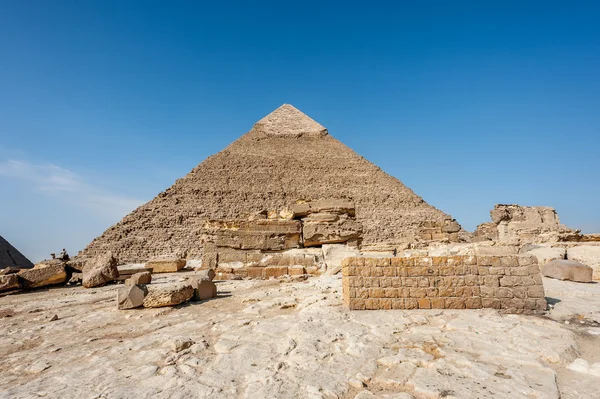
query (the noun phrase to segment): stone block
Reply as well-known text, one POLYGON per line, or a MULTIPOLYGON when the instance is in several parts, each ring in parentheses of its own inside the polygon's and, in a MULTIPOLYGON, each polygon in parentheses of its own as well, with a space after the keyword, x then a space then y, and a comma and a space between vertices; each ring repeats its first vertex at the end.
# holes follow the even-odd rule
POLYGON ((587 283, 592 282, 593 270, 592 268, 581 263, 569 260, 561 260, 555 259, 544 265, 541 270, 542 275, 552 278, 562 280, 570 280, 570 281, 587 283))
POLYGON ((203 269, 205 270, 200 270, 198 273, 198 278, 204 280, 213 281, 216 275, 216 273, 214 269, 203 269))
POLYGON ((305 217, 313 213, 347 214, 350 216, 355 216, 355 207, 353 202, 345 199, 326 199, 309 202, 296 204, 291 205, 290 209, 293 214, 293 218, 305 217))
POLYGON ((67 279, 65 268, 62 264, 36 269, 25 269, 20 271, 17 275, 23 288, 35 288, 59 284, 65 283, 67 279))
POLYGON ((208 241, 213 243, 218 247, 222 247, 245 250, 281 250, 300 247, 301 229, 302 226, 300 222, 295 220, 271 220, 267 219, 259 220, 232 219, 228 220, 212 220, 205 223, 205 230, 208 241))
POLYGON ((143 273, 138 273, 134 274, 129 278, 125 281, 125 285, 128 286, 133 286, 143 284, 143 285, 150 284, 152 280, 152 276, 150 272, 141 272, 143 273))
POLYGON ((427 298, 422 298, 418 299, 418 305, 419 309, 430 309, 431 307, 431 300, 427 298))
POLYGON ((96 258, 87 261, 83 269, 82 285, 86 288, 101 286, 109 282, 116 280, 119 276, 119 272, 117 266, 118 261, 110 251, 96 258))
POLYGON ((446 310, 447 309, 465 309, 466 305, 465 304, 465 298, 445 298, 444 302, 446 310))
POLYGON ((204 279, 192 278, 188 281, 194 290, 194 294, 193 298, 198 301, 204 300, 217 297, 217 288, 214 282, 204 279))
POLYGON ((158 257, 146 262, 145 267, 153 269, 153 273, 170 273, 177 272, 184 268, 186 264, 186 260, 184 259, 169 257, 158 257))
POLYGON ((190 283, 170 283, 168 284, 159 284, 147 286, 148 289, 148 293, 144 299, 143 306, 147 308, 163 307, 168 306, 174 306, 189 301, 194 295, 194 289, 190 283))
POLYGON ((129 286, 124 286, 120 287, 117 291, 117 309, 122 310, 131 309, 143 306, 144 300, 148 292, 147 288, 143 285, 133 285, 129 286))

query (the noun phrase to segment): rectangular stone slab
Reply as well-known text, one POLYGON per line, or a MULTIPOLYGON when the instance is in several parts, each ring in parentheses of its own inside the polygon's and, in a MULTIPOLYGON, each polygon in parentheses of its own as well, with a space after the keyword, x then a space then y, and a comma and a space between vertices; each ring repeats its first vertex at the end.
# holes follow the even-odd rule
POLYGON ((166 259, 155 259, 148 261, 145 265, 145 269, 152 269, 152 273, 168 273, 177 272, 181 270, 186 264, 186 260, 184 259, 164 258, 166 259))

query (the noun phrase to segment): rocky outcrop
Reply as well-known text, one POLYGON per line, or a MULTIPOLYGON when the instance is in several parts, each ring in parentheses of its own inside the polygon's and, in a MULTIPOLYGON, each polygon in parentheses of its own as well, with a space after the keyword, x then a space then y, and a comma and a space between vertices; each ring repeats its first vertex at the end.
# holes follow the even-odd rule
POLYGON ((21 283, 24 288, 36 288, 59 284, 66 282, 67 278, 67 274, 65 268, 62 264, 58 265, 58 264, 42 268, 23 270, 17 274, 21 283))
POLYGON ((101 286, 109 282, 116 280, 119 276, 117 265, 118 261, 111 252, 109 252, 97 258, 87 262, 83 269, 82 285, 86 288, 101 286))
POLYGON ((569 260, 563 260, 555 259, 542 266, 541 271, 542 275, 551 278, 585 283, 592 282, 592 268, 581 263, 569 260))
POLYGON ((147 286, 148 290, 148 294, 144 297, 143 306, 147 308, 152 308, 178 305, 190 300, 194 295, 194 289, 190 283, 173 283, 169 284, 153 285, 147 286))
POLYGON ((34 264, 0 235, 0 270, 9 267, 14 267, 18 268, 23 269, 33 268, 34 264))
MULTIPOLYGON (((200 242, 212 225, 206 226, 206 221, 243 220, 269 217, 289 219, 292 207, 300 201, 316 204, 319 200, 346 199, 355 205, 356 221, 362 228, 363 244, 387 243, 402 247, 420 237, 431 239, 457 237, 458 233, 443 233, 446 223, 451 217, 429 205, 397 179, 387 174, 331 136, 325 128, 290 105, 284 105, 257 123, 252 130, 215 155, 210 157, 151 201, 135 210, 92 242, 81 254, 94 256, 111 249, 125 263, 144 262, 153 257, 168 253, 185 252, 188 259, 201 258, 208 242, 200 242), (430 221, 436 227, 422 227, 421 221, 430 221), (426 232, 424 228, 434 229, 426 232)), ((265 240, 231 238, 225 235, 220 242, 238 249, 272 247, 271 243, 265 244, 265 240)), ((299 246, 297 239, 285 240, 279 242, 281 249, 299 246)), ((331 210, 345 210, 340 206, 328 207, 319 205, 317 211, 327 213, 331 210)), ((304 210, 294 214, 299 216, 308 212, 304 210)))

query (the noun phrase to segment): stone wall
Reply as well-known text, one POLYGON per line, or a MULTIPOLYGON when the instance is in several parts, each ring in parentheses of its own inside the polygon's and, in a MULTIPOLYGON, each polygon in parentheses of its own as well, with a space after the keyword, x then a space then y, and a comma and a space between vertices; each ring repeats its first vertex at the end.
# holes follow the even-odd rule
POLYGON ((352 309, 464 309, 495 308, 507 313, 539 313, 545 310, 547 306, 541 277, 536 257, 528 254, 509 256, 443 256, 437 257, 425 256, 382 258, 372 258, 356 257, 344 259, 342 263, 343 273, 343 298, 345 305, 352 309))

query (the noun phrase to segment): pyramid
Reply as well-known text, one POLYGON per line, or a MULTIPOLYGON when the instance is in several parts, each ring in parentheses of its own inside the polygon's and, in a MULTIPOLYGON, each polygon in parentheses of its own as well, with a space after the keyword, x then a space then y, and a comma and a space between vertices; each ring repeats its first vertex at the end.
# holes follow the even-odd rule
POLYGON ((450 216, 431 206, 402 183, 356 153, 329 134, 327 129, 291 105, 285 104, 256 123, 252 129, 218 153, 209 157, 169 188, 128 215, 93 241, 79 255, 92 256, 111 250, 124 262, 137 262, 165 254, 183 253, 189 258, 199 258, 203 251, 203 238, 208 220, 247 219, 256 214, 281 215, 294 204, 318 200, 345 199, 354 203, 357 221, 362 225, 362 247, 367 248, 402 246, 416 241, 449 238, 456 240, 460 227, 450 216))
POLYGON ((33 268, 34 264, 23 255, 7 241, 0 235, 0 270, 8 267, 27 268, 33 268))

